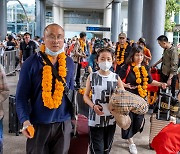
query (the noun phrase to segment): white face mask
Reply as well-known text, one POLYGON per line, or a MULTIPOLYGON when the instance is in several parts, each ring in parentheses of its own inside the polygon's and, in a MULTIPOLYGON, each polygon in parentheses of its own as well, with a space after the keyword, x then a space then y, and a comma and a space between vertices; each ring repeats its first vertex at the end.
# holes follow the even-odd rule
POLYGON ((110 67, 111 69, 112 63, 113 62, 104 61, 106 62, 101 62, 97 65, 99 66, 101 70, 105 71, 109 71, 110 67))
POLYGON ((64 52, 64 45, 59 51, 55 52, 52 51, 46 47, 45 53, 48 55, 52 56, 56 56, 61 53, 64 52))

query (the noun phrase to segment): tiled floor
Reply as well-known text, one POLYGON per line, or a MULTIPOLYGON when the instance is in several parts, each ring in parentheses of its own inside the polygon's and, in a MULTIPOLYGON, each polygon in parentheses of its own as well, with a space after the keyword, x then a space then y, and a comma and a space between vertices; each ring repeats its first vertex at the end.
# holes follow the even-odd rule
MULTIPOLYGON (((4 103, 5 116, 4 121, 4 154, 25 154, 25 144, 26 140, 24 136, 20 135, 21 136, 15 136, 15 134, 9 134, 8 131, 8 113, 9 115, 8 109, 9 106, 8 101, 7 99, 4 103)), ((135 143, 136 143, 139 154, 155 154, 155 152, 154 151, 149 149, 148 143, 149 135, 149 124, 150 126, 149 119, 149 115, 146 115, 146 122, 144 131, 140 134, 137 134, 134 139, 135 143)), ((114 142, 112 147, 111 154, 128 154, 128 146, 127 142, 121 139, 120 130, 117 126, 116 134, 115 135, 114 142)), ((15 94, 16 85, 18 80, 18 75, 16 76, 11 76, 7 77, 9 86, 10 86, 10 92, 11 94, 15 94)))

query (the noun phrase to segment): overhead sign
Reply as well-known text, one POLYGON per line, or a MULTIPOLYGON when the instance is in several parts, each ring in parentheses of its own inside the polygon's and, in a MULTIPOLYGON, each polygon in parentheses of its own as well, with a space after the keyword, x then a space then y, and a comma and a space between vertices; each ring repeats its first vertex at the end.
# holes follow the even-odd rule
POLYGON ((110 29, 109 27, 94 27, 88 26, 87 28, 86 26, 86 31, 108 31, 109 33, 110 29))

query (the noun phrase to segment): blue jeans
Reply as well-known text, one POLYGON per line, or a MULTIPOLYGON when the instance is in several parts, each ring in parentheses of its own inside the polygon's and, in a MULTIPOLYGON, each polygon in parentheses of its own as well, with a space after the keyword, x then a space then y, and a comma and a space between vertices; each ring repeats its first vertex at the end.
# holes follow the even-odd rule
POLYGON ((3 117, 0 121, 0 154, 4 153, 3 152, 3 117))

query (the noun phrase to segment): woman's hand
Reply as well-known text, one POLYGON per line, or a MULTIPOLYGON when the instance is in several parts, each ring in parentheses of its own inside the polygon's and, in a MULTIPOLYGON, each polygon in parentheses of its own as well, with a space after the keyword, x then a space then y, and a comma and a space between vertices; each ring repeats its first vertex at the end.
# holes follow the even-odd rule
POLYGON ((161 85, 162 89, 166 89, 167 88, 167 84, 165 83, 161 83, 161 85))
POLYGON ((138 87, 136 86, 130 85, 130 83, 126 83, 128 84, 125 84, 125 87, 131 89, 136 89, 138 87))
POLYGON ((95 111, 97 115, 103 115, 104 113, 103 111, 102 113, 103 107, 99 105, 95 105, 94 103, 93 108, 94 112, 95 111))

